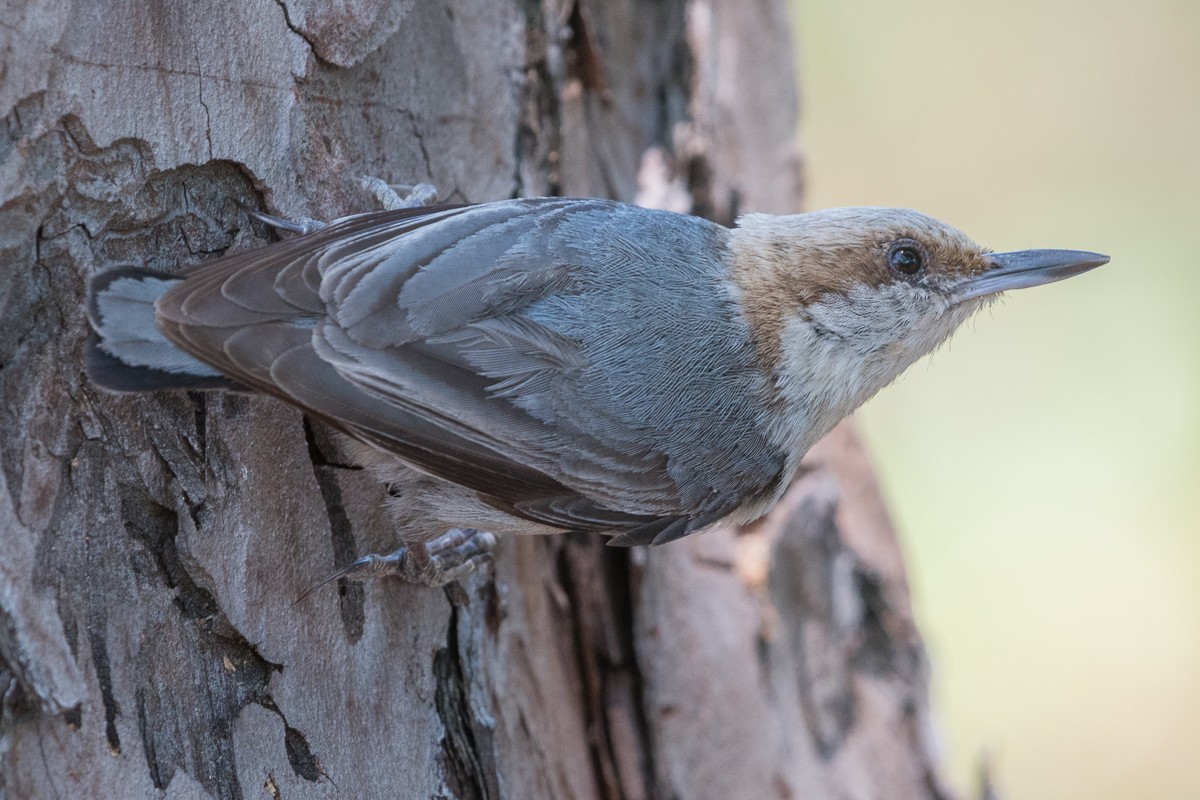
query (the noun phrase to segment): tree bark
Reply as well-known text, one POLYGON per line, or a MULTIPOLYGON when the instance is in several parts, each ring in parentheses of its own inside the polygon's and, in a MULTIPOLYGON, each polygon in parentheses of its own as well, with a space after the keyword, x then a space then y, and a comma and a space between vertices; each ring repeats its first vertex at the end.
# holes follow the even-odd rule
POLYGON ((0 754, 2 797, 794 798, 942 798, 930 745, 926 660, 911 617, 902 561, 863 452, 845 428, 811 452, 807 470, 771 517, 744 531, 723 530, 652 550, 606 548, 597 536, 502 540, 494 571, 444 593, 389 581, 319 591, 297 603, 304 588, 356 555, 396 544, 380 511, 381 487, 342 463, 325 430, 272 399, 193 393, 119 397, 96 390, 81 372, 85 279, 99 269, 124 262, 171 270, 271 240, 237 204, 323 220, 371 207, 355 177, 431 182, 459 203, 545 193, 635 198, 728 221, 741 211, 797 211, 800 190, 794 71, 782 0, 342 0, 218 0, 208 3, 9 1, 0 26, 0 754))

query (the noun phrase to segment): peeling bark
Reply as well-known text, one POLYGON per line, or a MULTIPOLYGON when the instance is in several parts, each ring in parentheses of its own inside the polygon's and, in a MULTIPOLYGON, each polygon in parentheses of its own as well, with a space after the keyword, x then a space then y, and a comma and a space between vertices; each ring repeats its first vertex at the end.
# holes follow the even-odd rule
POLYGON ((81 372, 84 282, 96 269, 127 262, 169 271, 271 240, 238 203, 294 217, 329 218, 368 207, 356 176, 435 183, 449 200, 471 202, 542 193, 642 198, 727 221, 743 210, 794 211, 800 203, 793 72, 782 0, 460 0, 90 3, 36 0, 3 8, 0 30, 0 720, 0 797, 325 797, 582 798, 943 797, 930 749, 926 660, 910 614, 902 562, 864 456, 848 430, 837 431, 810 455, 810 467, 771 517, 744 531, 719 531, 648 552, 614 550, 587 536, 502 541, 495 570, 444 593, 387 581, 298 595, 337 565, 395 542, 379 509, 383 489, 341 461, 325 430, 270 399, 198 394, 115 396, 95 390, 81 372))

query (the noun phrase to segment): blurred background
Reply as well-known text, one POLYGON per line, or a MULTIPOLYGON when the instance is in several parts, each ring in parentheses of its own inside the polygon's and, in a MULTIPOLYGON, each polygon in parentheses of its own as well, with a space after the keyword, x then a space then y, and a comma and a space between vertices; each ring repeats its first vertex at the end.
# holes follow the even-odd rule
POLYGON ((803 91, 801 135, 811 208, 853 204, 911 206, 956 225, 995 251, 1050 246, 1110 253, 1112 264, 1068 282, 1008 295, 867 406, 859 416, 906 547, 916 608, 934 665, 935 706, 949 775, 959 789, 973 788, 980 756, 989 753, 1002 796, 1011 800, 1200 799, 1200 257, 1200 4, 1184 0, 1015 2, 792 0, 803 91))

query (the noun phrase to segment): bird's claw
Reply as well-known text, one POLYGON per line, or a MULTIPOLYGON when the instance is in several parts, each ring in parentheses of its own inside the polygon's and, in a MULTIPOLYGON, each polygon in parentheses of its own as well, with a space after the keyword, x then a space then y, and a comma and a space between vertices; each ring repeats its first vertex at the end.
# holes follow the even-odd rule
POLYGON ((303 217, 292 220, 262 212, 238 200, 234 200, 236 204, 251 217, 275 229, 303 235, 317 231, 327 226, 327 223, 312 219, 303 217))
POLYGON ((359 181, 360 185, 373 194, 386 211, 430 206, 438 200, 438 189, 429 183, 406 184, 389 184, 377 177, 369 176, 360 176, 359 181))
POLYGON ((491 532, 455 528, 428 542, 418 542, 386 554, 367 554, 334 572, 306 591, 298 598, 298 602, 322 587, 343 578, 358 581, 394 575, 419 585, 438 587, 462 578, 491 561, 496 538, 491 532))
MULTIPOLYGON (((429 183, 404 184, 389 184, 379 178, 370 176, 359 176, 359 184, 376 197, 385 210, 425 207, 434 204, 438 198, 438 189, 429 183)), ((257 210, 238 200, 234 201, 251 217, 275 229, 303 235, 324 229, 329 223, 303 217, 291 220, 257 210)))

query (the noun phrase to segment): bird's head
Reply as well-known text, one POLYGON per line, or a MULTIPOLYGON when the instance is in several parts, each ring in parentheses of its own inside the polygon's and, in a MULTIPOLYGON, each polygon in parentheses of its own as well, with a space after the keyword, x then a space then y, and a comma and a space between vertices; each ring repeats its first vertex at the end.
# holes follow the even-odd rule
POLYGON ((741 218, 730 239, 732 275, 740 293, 740 303, 763 366, 771 372, 790 419, 789 429, 804 430, 797 445, 804 449, 920 357, 936 348, 968 317, 1000 292, 1062 280, 1108 262, 1107 256, 1082 251, 1044 250, 990 253, 955 228, 912 210, 885 208, 838 208, 791 216, 748 215, 741 218))

